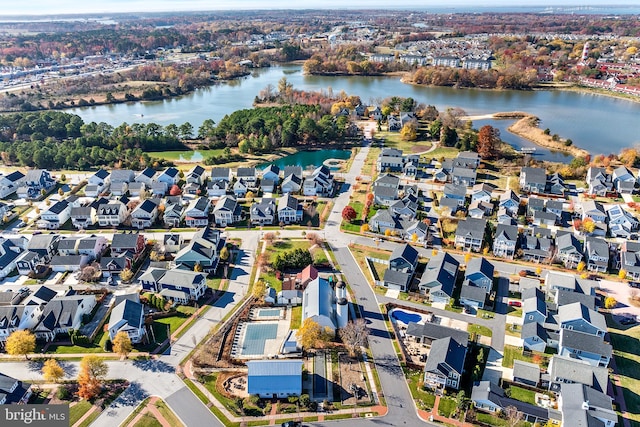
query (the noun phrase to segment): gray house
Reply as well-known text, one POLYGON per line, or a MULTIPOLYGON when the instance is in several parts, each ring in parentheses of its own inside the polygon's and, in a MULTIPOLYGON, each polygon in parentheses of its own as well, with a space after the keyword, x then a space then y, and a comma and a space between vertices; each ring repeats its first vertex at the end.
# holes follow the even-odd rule
POLYGON ((420 281, 419 287, 420 293, 429 295, 429 298, 432 303, 441 303, 448 304, 453 296, 455 285, 459 267, 459 262, 448 253, 443 253, 442 255, 431 259, 427 265, 420 281))
POLYGON ((518 242, 518 228, 512 225, 498 224, 493 244, 493 252, 494 256, 504 258, 513 259, 515 254, 516 249, 518 242))
POLYGON ((467 351, 467 342, 462 343, 451 337, 447 337, 432 341, 431 348, 424 369, 424 386, 438 393, 442 393, 445 388, 457 390, 459 389, 467 351))
POLYGON ((455 234, 455 247, 467 250, 480 251, 483 243, 487 221, 483 219, 468 218, 459 222, 455 234))

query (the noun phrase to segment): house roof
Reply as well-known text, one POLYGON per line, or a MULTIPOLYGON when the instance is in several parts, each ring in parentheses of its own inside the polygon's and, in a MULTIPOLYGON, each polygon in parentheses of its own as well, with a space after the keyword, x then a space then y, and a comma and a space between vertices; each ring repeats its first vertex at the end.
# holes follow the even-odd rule
POLYGON ((562 323, 578 319, 582 319, 588 322, 598 329, 603 331, 607 330, 606 322, 603 315, 578 302, 577 302, 559 307, 558 311, 560 323, 562 323))
POLYGON ((212 180, 223 179, 228 181, 229 180, 230 172, 230 168, 214 167, 211 171, 211 176, 212 180))
POLYGON ((316 268, 312 265, 311 264, 306 267, 299 273, 297 275, 297 279, 301 281, 301 282, 305 282, 309 280, 315 280, 318 276, 318 272, 316 268))
POLYGON ((523 167, 520 174, 525 176, 525 184, 546 184, 546 173, 545 169, 540 168, 528 167, 523 167))
POLYGON ((276 204, 274 198, 264 198, 259 202, 255 202, 251 207, 250 213, 251 217, 267 217, 272 216, 276 214, 276 204))
POLYGON ((545 204, 545 200, 537 197, 529 197, 527 204, 530 209, 536 209, 541 210, 544 208, 545 204))
POLYGON ((459 374, 462 374, 466 352, 466 346, 450 336, 444 338, 438 339, 432 342, 430 351, 424 368, 425 372, 437 372, 447 376, 449 375, 449 367, 459 374))
POLYGON ((112 171, 111 176, 111 181, 112 183, 123 182, 129 182, 133 180, 135 175, 133 171, 131 170, 125 170, 117 169, 112 171))
POLYGON ((612 355, 612 346, 604 341, 603 337, 564 328, 560 329, 560 347, 564 347, 577 350, 596 354, 610 358, 612 355))
POLYGON ((65 250, 71 250, 75 249, 77 244, 80 239, 80 237, 66 237, 59 240, 57 248, 58 248, 58 251, 65 250))
POLYGON ((51 258, 50 265, 53 266, 80 266, 84 260, 86 262, 86 255, 70 255, 66 256, 62 255, 56 255, 51 258))
POLYGON ((280 211, 286 208, 289 208, 295 211, 297 211, 300 205, 298 199, 288 194, 285 194, 285 195, 279 198, 277 204, 277 210, 280 211))
POLYGON ((334 293, 332 288, 328 281, 325 279, 318 277, 310 282, 305 289, 303 295, 303 310, 302 317, 303 321, 308 318, 320 316, 330 319, 332 324, 335 326, 335 318, 334 293))
POLYGON ((539 365, 519 360, 514 360, 513 371, 513 378, 519 378, 530 381, 536 384, 540 381, 541 370, 539 365))
POLYGON ((91 295, 71 295, 73 296, 58 297, 51 299, 45 306, 41 320, 34 329, 35 332, 51 332, 59 328, 68 328, 74 326, 73 323, 76 313, 80 306, 87 300, 93 298, 95 301, 95 296, 91 295))
POLYGON ((107 270, 110 265, 114 265, 118 267, 119 270, 125 269, 126 265, 127 258, 122 256, 117 256, 119 257, 102 257, 100 260, 100 268, 103 270, 107 270))
POLYGON ((595 310, 596 306, 596 297, 592 295, 588 294, 584 294, 579 292, 575 292, 559 289, 556 294, 556 298, 555 299, 558 306, 562 306, 567 305, 578 302, 582 304, 591 310, 595 310))
POLYGON ((483 257, 479 257, 477 258, 472 258, 467 264, 465 274, 465 278, 469 277, 473 273, 480 272, 490 279, 492 279, 494 272, 494 268, 493 264, 483 257))
POLYGON ((256 169, 253 167, 240 167, 238 168, 237 169, 236 174, 238 178, 243 177, 245 178, 252 177, 252 178, 256 176, 256 169))
POLYGON ((99 215, 118 215, 125 207, 123 203, 119 202, 112 202, 114 203, 102 204, 98 206, 97 213, 99 215))
POLYGON ((456 236, 465 237, 470 237, 477 240, 482 240, 484 237, 487 221, 484 219, 467 218, 467 219, 458 222, 456 232, 456 236))
POLYGON ((125 299, 113 308, 110 318, 108 326, 109 329, 119 325, 119 329, 126 325, 136 328, 140 328, 144 325, 143 312, 143 305, 139 302, 134 301, 129 299, 125 299))
POLYGON ((179 170, 177 168, 173 167, 170 167, 161 173, 161 175, 164 175, 174 178, 179 174, 179 170))
POLYGON ((262 170, 263 175, 266 173, 270 172, 276 175, 279 175, 280 171, 280 169, 277 165, 273 164, 269 164, 262 170))
POLYGON ((172 285, 184 287, 188 288, 192 288, 196 286, 201 282, 205 274, 192 271, 175 268, 171 270, 166 271, 164 275, 159 279, 158 283, 168 285, 172 285))
POLYGON ((28 250, 41 250, 49 248, 52 244, 57 242, 61 236, 54 234, 41 234, 39 235, 33 235, 31 238, 27 247, 28 250))
POLYGON ((607 367, 594 366, 584 361, 564 356, 554 355, 550 361, 548 369, 551 380, 555 381, 557 377, 563 379, 564 381, 584 384, 597 390, 606 392, 608 383, 609 375, 607 367))
POLYGON ((140 210, 149 213, 153 212, 153 210, 157 208, 157 204, 151 199, 146 199, 148 200, 144 200, 141 204, 137 206, 136 210, 140 210))
POLYGON ((11 182, 14 182, 20 180, 20 179, 25 177, 25 175, 20 171, 14 171, 4 177, 11 182))
POLYGON ((113 235, 112 244, 111 243, 112 248, 120 249, 133 248, 137 246, 138 238, 140 235, 139 233, 135 233, 118 233, 113 235))
POLYGON ((461 288, 460 299, 465 299, 471 301, 484 302, 487 294, 484 288, 480 287, 473 286, 467 285, 462 285, 461 288))
POLYGON ((57 202, 51 206, 49 208, 45 214, 48 213, 59 214, 68 208, 69 204, 67 200, 62 200, 57 202))
POLYGON ((190 175, 201 176, 204 174, 205 170, 202 166, 198 165, 196 165, 187 173, 190 175))
POLYGON ((412 273, 405 272, 388 269, 385 269, 383 280, 385 283, 389 283, 400 286, 407 290, 410 286, 410 282, 412 275, 412 273))
POLYGON ((217 201, 213 211, 215 212, 223 210, 227 210, 235 213, 236 208, 238 204, 236 198, 230 195, 224 195, 217 201))
POLYGON ((302 173, 302 168, 299 166, 285 166, 284 171, 284 177, 286 178, 287 176, 294 175, 300 178, 302 178, 303 174, 302 173))
POLYGON ((443 192, 444 196, 454 196, 464 198, 466 195, 466 188, 462 185, 448 183, 444 185, 443 192))
POLYGON ((246 362, 248 369, 248 376, 289 376, 302 377, 302 369, 303 363, 301 359, 292 359, 290 360, 251 360, 246 362))
POLYGON ((418 251, 414 248, 408 244, 403 244, 405 245, 400 245, 396 247, 390 256, 390 260, 398 258, 402 258, 412 265, 416 264, 418 260, 418 251))
POLYGON ((104 180, 105 179, 110 175, 109 171, 108 171, 104 169, 99 169, 99 170, 95 172, 93 176, 104 180))
POLYGON ((560 408, 563 420, 571 420, 571 427, 593 427, 606 425, 600 419, 604 419, 613 425, 618 421, 618 416, 613 409, 612 400, 608 395, 595 389, 582 384, 561 384, 561 395, 560 408))
POLYGON ((383 185, 386 186, 392 186, 396 188, 398 188, 400 184, 400 178, 397 176, 392 174, 386 173, 384 173, 378 177, 374 183, 374 187, 383 185))
POLYGON ((469 333, 465 331, 444 326, 434 323, 419 324, 414 322, 410 322, 407 326, 406 333, 407 335, 417 337, 425 337, 431 340, 435 340, 448 337, 452 337, 459 343, 466 346, 469 339, 469 333))
POLYGON ((608 243, 604 240, 600 238, 592 237, 586 237, 586 250, 589 256, 596 256, 604 258, 608 260, 609 258, 609 247, 608 243))
POLYGON ((496 230, 495 238, 494 241, 498 239, 498 238, 502 238, 508 241, 514 242, 518 240, 518 229, 516 226, 503 224, 498 224, 496 230))
POLYGON ((447 295, 452 296, 459 267, 459 262, 448 253, 444 253, 443 255, 431 259, 427 265, 420 282, 420 286, 437 283, 441 286, 441 290, 445 292, 447 295))
POLYGON ((558 233, 556 240, 556 245, 558 248, 558 250, 574 250, 582 254, 582 245, 572 233, 566 233, 562 234, 558 233))
POLYGON ((547 331, 544 326, 536 322, 531 322, 524 324, 521 328, 521 339, 526 340, 527 338, 536 337, 540 339, 545 342, 547 341, 548 335, 547 331))

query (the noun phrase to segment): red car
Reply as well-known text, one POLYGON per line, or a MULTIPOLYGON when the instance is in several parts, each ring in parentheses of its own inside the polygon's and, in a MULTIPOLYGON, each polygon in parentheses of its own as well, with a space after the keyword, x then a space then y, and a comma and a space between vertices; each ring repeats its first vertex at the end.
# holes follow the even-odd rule
POLYGON ((515 300, 513 301, 509 301, 508 304, 509 306, 520 307, 522 306, 522 303, 519 301, 515 301, 515 300))

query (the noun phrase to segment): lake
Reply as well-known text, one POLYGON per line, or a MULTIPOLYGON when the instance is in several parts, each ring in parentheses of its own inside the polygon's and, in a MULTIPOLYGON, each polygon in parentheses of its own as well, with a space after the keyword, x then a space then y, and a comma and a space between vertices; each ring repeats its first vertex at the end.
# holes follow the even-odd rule
MULTIPOLYGON (((180 124, 188 121, 197 128, 204 120, 210 118, 216 121, 238 109, 251 108, 255 96, 269 84, 277 87, 278 81, 284 76, 296 89, 307 90, 344 91, 349 94, 359 95, 366 104, 376 104, 386 97, 394 96, 413 97, 417 102, 434 105, 441 111, 449 107, 460 107, 472 115, 509 111, 525 111, 541 118, 540 126, 564 138, 572 139, 574 144, 596 154, 618 153, 624 147, 633 146, 640 142, 636 125, 640 112, 640 103, 595 94, 570 91, 543 90, 529 91, 462 89, 408 85, 401 82, 398 77, 316 76, 303 75, 301 66, 292 64, 257 70, 251 76, 201 89, 182 97, 159 101, 150 101, 78 108, 67 111, 80 115, 85 121, 105 122, 117 126, 124 122, 155 123, 166 125, 172 123, 180 124)), ((505 129, 501 137, 516 146, 532 144, 523 139, 509 134, 505 129)), ((541 157, 556 161, 560 156, 538 147, 537 154, 541 157)), ((501 129, 505 128, 506 121, 489 120, 481 123, 494 125, 501 129)))
POLYGON ((262 168, 272 163, 282 169, 286 166, 299 166, 303 168, 312 167, 314 168, 322 165, 325 160, 332 158, 345 160, 350 158, 351 154, 351 150, 328 149, 328 150, 301 151, 276 160, 272 162, 268 162, 258 165, 257 168, 262 168))

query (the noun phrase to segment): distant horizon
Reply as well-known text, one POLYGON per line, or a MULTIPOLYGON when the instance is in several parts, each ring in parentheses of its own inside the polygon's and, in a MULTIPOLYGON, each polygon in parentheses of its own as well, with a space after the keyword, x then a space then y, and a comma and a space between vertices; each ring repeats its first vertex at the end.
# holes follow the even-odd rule
POLYGON ((503 9, 515 10, 520 9, 532 10, 550 8, 570 9, 575 8, 594 8, 606 10, 632 8, 637 8, 640 14, 640 5, 637 0, 616 0, 614 4, 603 3, 603 0, 565 0, 561 1, 541 0, 534 4, 521 0, 489 0, 481 3, 468 0, 450 0, 446 6, 436 0, 403 0, 390 8, 388 0, 352 0, 347 7, 344 2, 336 0, 309 0, 302 5, 283 0, 266 1, 262 0, 221 0, 212 5, 210 0, 95 0, 90 2, 74 0, 32 0, 28 2, 14 2, 4 5, 0 11, 1 17, 68 15, 108 15, 128 13, 207 12, 232 11, 237 10, 247 11, 256 10, 303 10, 320 9, 357 10, 361 9, 396 10, 438 10, 449 11, 460 9, 460 12, 475 10, 489 11, 503 9))

